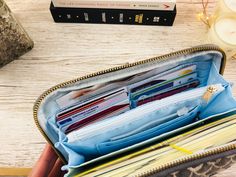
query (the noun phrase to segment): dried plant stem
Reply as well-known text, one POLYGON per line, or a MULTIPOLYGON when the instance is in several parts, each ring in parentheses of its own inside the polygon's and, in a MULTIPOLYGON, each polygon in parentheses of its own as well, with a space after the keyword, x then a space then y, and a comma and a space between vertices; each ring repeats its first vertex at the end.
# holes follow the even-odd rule
POLYGON ((203 10, 202 15, 200 15, 200 20, 210 28, 210 18, 207 12, 207 8, 209 3, 209 0, 203 1, 205 0, 202 0, 202 4, 203 10))

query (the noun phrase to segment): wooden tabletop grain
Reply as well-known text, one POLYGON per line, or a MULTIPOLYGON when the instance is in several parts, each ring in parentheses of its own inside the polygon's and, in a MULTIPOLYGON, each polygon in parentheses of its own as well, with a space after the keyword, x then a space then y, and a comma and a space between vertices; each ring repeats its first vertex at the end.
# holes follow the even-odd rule
MULTIPOLYGON (((17 60, 0 69, 0 141, 1 145, 0 150, 0 167, 32 167, 38 158, 46 142, 37 129, 33 121, 32 110, 33 104, 36 98, 44 91, 50 87, 61 82, 104 69, 147 58, 157 56, 185 48, 206 43, 207 29, 205 25, 196 19, 196 14, 201 11, 201 0, 181 0, 177 1, 177 6, 178 14, 173 27, 143 26, 115 25, 77 24, 58 24, 54 23, 49 11, 50 0, 6 0, 7 3, 34 41, 35 45, 34 49, 17 60)), ((236 81, 236 61, 228 60, 225 72, 225 78, 231 81, 236 81)), ((216 176, 229 177, 236 176, 236 171, 233 167, 227 170, 216 176)), ((216 3, 210 0, 209 11, 212 11, 216 3)), ((236 89, 234 89, 234 95, 236 95, 236 89)))

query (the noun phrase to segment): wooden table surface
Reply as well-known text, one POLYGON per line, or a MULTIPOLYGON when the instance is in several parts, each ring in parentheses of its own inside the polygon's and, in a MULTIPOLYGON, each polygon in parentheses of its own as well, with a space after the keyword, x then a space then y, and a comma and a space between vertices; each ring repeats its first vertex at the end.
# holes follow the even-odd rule
MULTIPOLYGON (((0 69, 0 140, 1 144, 0 151, 0 171, 2 167, 24 167, 31 168, 38 158, 46 142, 37 129, 33 121, 32 110, 33 104, 36 98, 44 91, 50 87, 61 82, 104 69, 139 60, 168 53, 177 50, 205 43, 207 34, 207 29, 205 25, 196 19, 196 14, 201 11, 201 0, 181 0, 177 1, 178 14, 173 27, 143 26, 113 25, 77 24, 57 24, 53 22, 49 10, 50 0, 6 0, 6 2, 32 38, 35 43, 34 49, 17 60, 0 69)), ((236 81, 236 61, 229 60, 225 72, 225 78, 232 81, 236 81)), ((234 172, 233 167, 217 176, 231 177, 236 175, 236 169, 234 172)), ((215 1, 211 1, 209 8, 211 12, 215 5, 215 1)), ((236 95, 236 89, 234 89, 234 95, 236 95)))

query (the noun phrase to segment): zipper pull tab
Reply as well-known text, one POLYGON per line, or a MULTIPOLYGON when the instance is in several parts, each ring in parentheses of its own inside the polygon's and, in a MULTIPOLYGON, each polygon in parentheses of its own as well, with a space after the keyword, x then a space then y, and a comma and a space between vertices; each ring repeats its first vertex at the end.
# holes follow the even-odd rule
POLYGON ((219 91, 218 90, 217 86, 213 85, 212 85, 208 87, 206 92, 205 92, 203 96, 203 100, 207 101, 205 102, 208 103, 210 99, 211 99, 215 92, 219 91))

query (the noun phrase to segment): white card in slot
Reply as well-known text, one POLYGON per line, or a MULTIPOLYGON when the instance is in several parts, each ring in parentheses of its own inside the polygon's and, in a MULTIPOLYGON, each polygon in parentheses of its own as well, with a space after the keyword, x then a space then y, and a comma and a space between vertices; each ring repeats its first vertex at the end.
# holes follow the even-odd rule
MULTIPOLYGON (((155 80, 159 81, 159 80, 164 82, 165 81, 170 80, 181 77, 190 73, 192 73, 196 71, 196 65, 192 65, 190 66, 186 66, 188 67, 180 68, 178 67, 164 73, 162 73, 156 76, 151 77, 147 79, 141 81, 134 84, 130 85, 127 87, 129 91, 133 92, 135 92, 131 90, 137 89, 140 90, 139 86, 140 87, 142 87, 141 89, 145 89, 143 87, 145 87, 145 84, 152 82, 150 81, 155 81, 155 80)), ((134 91, 136 92, 138 90, 134 91)))

